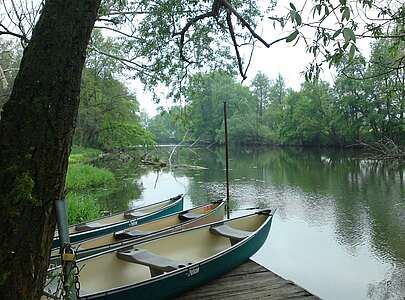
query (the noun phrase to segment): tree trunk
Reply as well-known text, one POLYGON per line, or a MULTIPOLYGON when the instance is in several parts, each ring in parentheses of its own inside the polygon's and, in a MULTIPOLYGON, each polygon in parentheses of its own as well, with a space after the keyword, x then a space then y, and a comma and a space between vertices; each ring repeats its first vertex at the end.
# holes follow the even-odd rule
POLYGON ((73 132, 78 109, 81 74, 85 59, 86 49, 101 0, 47 0, 44 5, 40 19, 34 29, 30 43, 25 50, 9 101, 4 106, 0 126, 0 227, 2 231, 0 238, 0 299, 38 299, 41 294, 47 268, 49 251, 55 228, 55 217, 54 200, 60 198, 63 192, 65 177, 73 132))

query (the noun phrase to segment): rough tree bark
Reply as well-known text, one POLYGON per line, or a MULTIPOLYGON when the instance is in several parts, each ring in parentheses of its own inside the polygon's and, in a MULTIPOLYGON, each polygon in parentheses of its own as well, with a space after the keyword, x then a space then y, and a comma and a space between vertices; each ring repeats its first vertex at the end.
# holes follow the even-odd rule
POLYGON ((69 152, 78 108, 81 74, 85 59, 86 49, 101 0, 47 0, 44 5, 41 16, 33 32, 31 40, 24 53, 19 72, 15 80, 10 100, 5 104, 0 123, 0 273, 0 299, 39 299, 48 263, 48 255, 55 227, 54 200, 60 197, 63 192, 69 152))

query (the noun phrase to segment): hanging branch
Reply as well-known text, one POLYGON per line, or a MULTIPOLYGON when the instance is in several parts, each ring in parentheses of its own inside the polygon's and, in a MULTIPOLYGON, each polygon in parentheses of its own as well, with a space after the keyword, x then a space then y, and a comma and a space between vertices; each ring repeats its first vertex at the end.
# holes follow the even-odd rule
POLYGON ((231 37, 235 49, 238 65, 239 71, 244 81, 246 78, 246 74, 243 72, 242 59, 239 52, 239 48, 237 43, 233 27, 231 18, 231 14, 228 10, 227 14, 227 18, 226 16, 227 23, 231 37))
POLYGON ((252 36, 258 40, 265 46, 268 48, 270 47, 270 44, 266 42, 263 38, 256 33, 250 25, 230 4, 227 0, 222 0, 223 6, 229 11, 234 14, 241 23, 242 25, 248 29, 252 36))
MULTIPOLYGON (((188 21, 184 27, 180 31, 172 33, 172 37, 180 36, 179 45, 180 58, 184 61, 191 64, 194 63, 184 56, 185 35, 192 26, 201 20, 211 17, 218 19, 221 9, 225 10, 227 14, 226 19, 228 27, 227 29, 230 33, 233 45, 235 49, 239 72, 243 79, 245 79, 247 70, 243 71, 243 64, 239 49, 240 45, 237 44, 236 37, 231 18, 232 14, 239 20, 243 27, 246 27, 247 29, 253 37, 261 42, 265 47, 269 48, 274 43, 268 43, 258 34, 255 31, 252 27, 236 10, 227 0, 214 0, 211 10, 196 16, 188 21)), ((276 41, 284 40, 286 38, 283 38, 276 41)))
POLYGON ((180 35, 179 49, 180 51, 180 58, 184 61, 188 63, 193 63, 184 56, 183 47, 184 49, 185 39, 185 35, 189 28, 200 20, 210 17, 214 17, 214 13, 212 11, 197 16, 188 21, 187 23, 180 32, 176 32, 172 34, 172 38, 173 37, 180 35))

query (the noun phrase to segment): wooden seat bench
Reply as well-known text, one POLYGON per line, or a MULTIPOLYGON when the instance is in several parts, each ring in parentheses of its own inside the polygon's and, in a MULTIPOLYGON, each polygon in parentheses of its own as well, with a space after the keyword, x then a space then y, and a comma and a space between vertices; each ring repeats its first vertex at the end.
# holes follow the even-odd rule
POLYGON ((202 214, 198 214, 190 212, 183 212, 185 213, 180 213, 178 216, 178 217, 180 220, 181 221, 187 221, 196 219, 202 216, 202 214))
POLYGON ((143 265, 149 267, 150 271, 151 277, 154 277, 163 274, 164 272, 168 272, 182 268, 192 264, 191 262, 184 262, 175 260, 162 256, 157 255, 143 249, 133 248, 121 251, 117 251, 117 256, 118 258, 126 261, 143 265))
POLYGON ((146 212, 138 211, 126 211, 128 212, 124 212, 124 218, 127 219, 133 219, 142 217, 146 215, 147 214, 146 212))
POLYGON ((224 224, 220 225, 210 227, 210 231, 214 234, 229 238, 231 242, 231 246, 242 240, 248 237, 252 234, 252 232, 236 229, 224 224))
POLYGON ((103 226, 105 226, 105 224, 97 223, 81 223, 83 224, 78 224, 75 226, 75 230, 79 232, 81 232, 95 229, 99 228, 103 226))
POLYGON ((140 238, 150 234, 154 232, 152 231, 146 231, 132 230, 130 231, 125 230, 121 231, 118 231, 113 234, 114 238, 117 240, 121 240, 133 238, 140 238))

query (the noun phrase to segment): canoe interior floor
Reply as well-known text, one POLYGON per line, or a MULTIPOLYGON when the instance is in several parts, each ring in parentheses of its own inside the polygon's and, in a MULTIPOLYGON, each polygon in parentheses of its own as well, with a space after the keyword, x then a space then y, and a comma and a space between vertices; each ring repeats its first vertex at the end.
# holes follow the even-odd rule
POLYGON ((286 299, 320 299, 307 291, 290 281, 285 279, 266 269, 253 261, 249 261, 236 268, 230 272, 206 284, 185 293, 171 300, 186 300, 205 299, 237 300, 256 299, 269 299, 273 300, 286 299))

